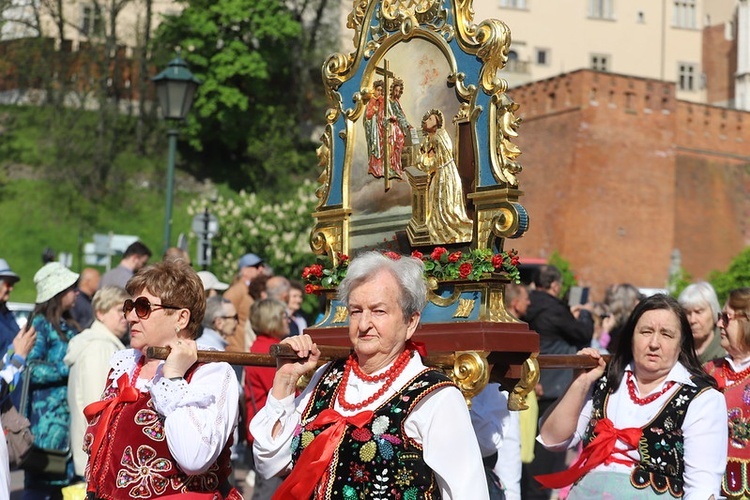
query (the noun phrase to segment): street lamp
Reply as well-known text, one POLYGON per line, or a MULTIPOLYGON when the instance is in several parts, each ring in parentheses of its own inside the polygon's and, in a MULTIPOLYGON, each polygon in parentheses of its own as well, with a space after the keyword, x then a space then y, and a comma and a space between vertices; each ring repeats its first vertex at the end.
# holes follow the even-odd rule
POLYGON ((168 132, 169 142, 169 148, 167 170, 167 179, 166 208, 164 232, 164 251, 170 246, 171 234, 175 160, 176 146, 178 132, 174 123, 184 120, 192 105, 195 93, 201 82, 190 72, 185 61, 178 55, 169 62, 167 68, 152 79, 156 88, 157 95, 164 119, 170 121, 172 125, 168 132))

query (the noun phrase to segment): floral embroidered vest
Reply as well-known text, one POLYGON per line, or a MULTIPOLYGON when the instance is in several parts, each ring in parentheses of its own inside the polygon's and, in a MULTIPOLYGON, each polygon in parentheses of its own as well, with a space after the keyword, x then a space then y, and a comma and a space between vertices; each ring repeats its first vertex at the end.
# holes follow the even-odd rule
MULTIPOLYGON (((147 499, 190 492, 216 493, 214 498, 223 498, 219 491, 231 490, 228 480, 231 470, 230 453, 231 437, 216 461, 204 474, 188 475, 181 471, 169 451, 164 428, 164 418, 155 409, 149 392, 140 392, 138 399, 131 403, 119 403, 110 422, 109 429, 96 457, 90 457, 86 472, 89 492, 94 490, 93 497, 99 499, 123 499, 130 498, 147 499)), ((100 422, 100 413, 90 422, 84 437, 84 450, 89 453, 100 422)), ((113 399, 118 393, 117 383, 111 380, 102 399, 113 399)), ((193 372, 192 368, 186 377, 188 381, 193 372)))
MULTIPOLYGON (((693 379, 696 386, 682 385, 668 400, 657 415, 648 423, 642 427, 642 434, 638 447, 641 460, 632 470, 630 480, 632 485, 639 490, 651 487, 656 494, 668 493, 672 496, 678 498, 683 496, 684 450, 684 441, 682 431, 682 425, 689 405, 695 397, 710 387, 702 381, 693 379)), ((593 429, 599 420, 607 417, 606 409, 610 393, 606 388, 607 379, 605 374, 598 382, 592 396, 592 412, 590 421, 583 438, 584 446, 588 445, 593 438, 593 429)))
MULTIPOLYGON (((728 387, 724 375, 724 367, 729 363, 724 359, 718 359, 705 364, 704 368, 717 382, 725 397, 728 413, 728 459, 725 473, 722 479, 722 493, 729 497, 745 497, 750 496, 750 374, 728 387)), ((731 370, 731 366, 726 368, 731 370)))
MULTIPOLYGON (((404 422, 414 407, 428 394, 441 387, 454 385, 447 376, 434 369, 426 369, 407 383, 401 391, 376 409, 374 417, 370 423, 360 429, 348 426, 325 474, 316 488, 315 498, 354 500, 359 499, 439 499, 440 495, 433 472, 423 460, 422 447, 404 433, 404 422)), ((333 407, 343 374, 345 359, 331 363, 314 390, 314 395, 303 412, 301 423, 292 441, 292 459, 294 465, 303 450, 325 427, 312 431, 305 429, 324 409, 333 407)))

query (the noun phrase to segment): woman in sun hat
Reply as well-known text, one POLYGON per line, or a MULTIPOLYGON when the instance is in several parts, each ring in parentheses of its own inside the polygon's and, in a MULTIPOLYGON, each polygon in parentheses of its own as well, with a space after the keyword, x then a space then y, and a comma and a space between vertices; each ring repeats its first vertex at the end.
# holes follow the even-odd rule
MULTIPOLYGON (((32 314, 31 323, 37 331, 36 341, 26 360, 30 376, 30 381, 27 414, 31 423, 31 430, 35 437, 35 445, 43 449, 64 450, 69 449, 69 431, 70 419, 67 398, 67 384, 69 369, 63 361, 70 340, 78 331, 78 326, 69 314, 76 297, 76 285, 79 275, 58 262, 51 262, 44 265, 34 276, 34 282, 37 290, 36 305, 32 314)), ((50 474, 26 469, 24 499, 61 498, 61 488, 71 483, 74 473, 72 459, 68 459, 67 472, 60 474, 50 474)))

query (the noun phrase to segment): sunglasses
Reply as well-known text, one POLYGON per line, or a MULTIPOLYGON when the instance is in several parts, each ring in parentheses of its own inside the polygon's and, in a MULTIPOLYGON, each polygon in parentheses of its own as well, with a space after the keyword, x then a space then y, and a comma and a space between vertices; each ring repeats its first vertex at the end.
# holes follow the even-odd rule
POLYGON ((223 319, 232 319, 238 322, 239 322, 238 314, 236 314, 232 316, 219 316, 223 319))
POLYGON ((125 300, 122 310, 125 316, 133 310, 135 310, 137 317, 141 319, 148 319, 152 311, 159 309, 171 309, 178 310, 184 308, 180 307, 162 304, 151 304, 149 300, 145 297, 140 297, 134 300, 129 299, 125 300))
POLYGON ((731 320, 742 318, 747 318, 747 316, 743 314, 735 314, 734 316, 730 317, 727 312, 722 311, 718 313, 717 318, 717 322, 723 324, 728 325, 731 320))

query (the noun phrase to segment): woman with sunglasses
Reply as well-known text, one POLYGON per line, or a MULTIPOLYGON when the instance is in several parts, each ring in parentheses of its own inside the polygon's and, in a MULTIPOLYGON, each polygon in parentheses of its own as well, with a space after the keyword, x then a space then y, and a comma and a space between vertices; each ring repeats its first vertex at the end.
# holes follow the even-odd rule
MULTIPOLYGON (((37 337, 33 347, 26 359, 28 375, 28 396, 24 402, 25 407, 20 410, 27 415, 31 423, 31 431, 34 435, 34 443, 38 448, 58 451, 62 456, 69 448, 69 427, 70 417, 67 399, 67 385, 69 370, 63 361, 69 342, 78 331, 78 326, 69 314, 76 297, 75 286, 80 275, 69 270, 59 262, 49 262, 36 272, 34 279, 36 290, 36 303, 31 319, 31 325, 36 329, 37 337)), ((64 467, 54 471, 38 467, 25 466, 23 499, 28 500, 62 498, 61 488, 72 483, 74 475, 73 463, 70 457, 64 467)))
POLYGON ((727 357, 709 362, 705 366, 706 371, 714 377, 725 397, 728 415, 728 459, 722 483, 722 494, 729 499, 750 498, 750 399, 748 395, 750 391, 750 288, 739 288, 731 291, 722 311, 718 315, 717 325, 720 331, 721 345, 728 353, 727 357))
POLYGON ((90 422, 83 442, 89 456, 87 493, 89 500, 104 498, 146 498, 167 497, 220 499, 241 497, 228 481, 231 471, 230 452, 231 438, 238 419, 239 386, 233 370, 228 363, 197 363, 197 349, 195 339, 205 312, 205 296, 202 283, 194 270, 181 261, 164 261, 142 269, 128 281, 126 289, 134 299, 125 300, 123 311, 130 327, 131 349, 116 352, 110 363, 111 368, 102 400, 91 404, 83 411, 90 422), (149 358, 146 349, 153 346, 167 347, 172 350, 165 361, 149 358))

